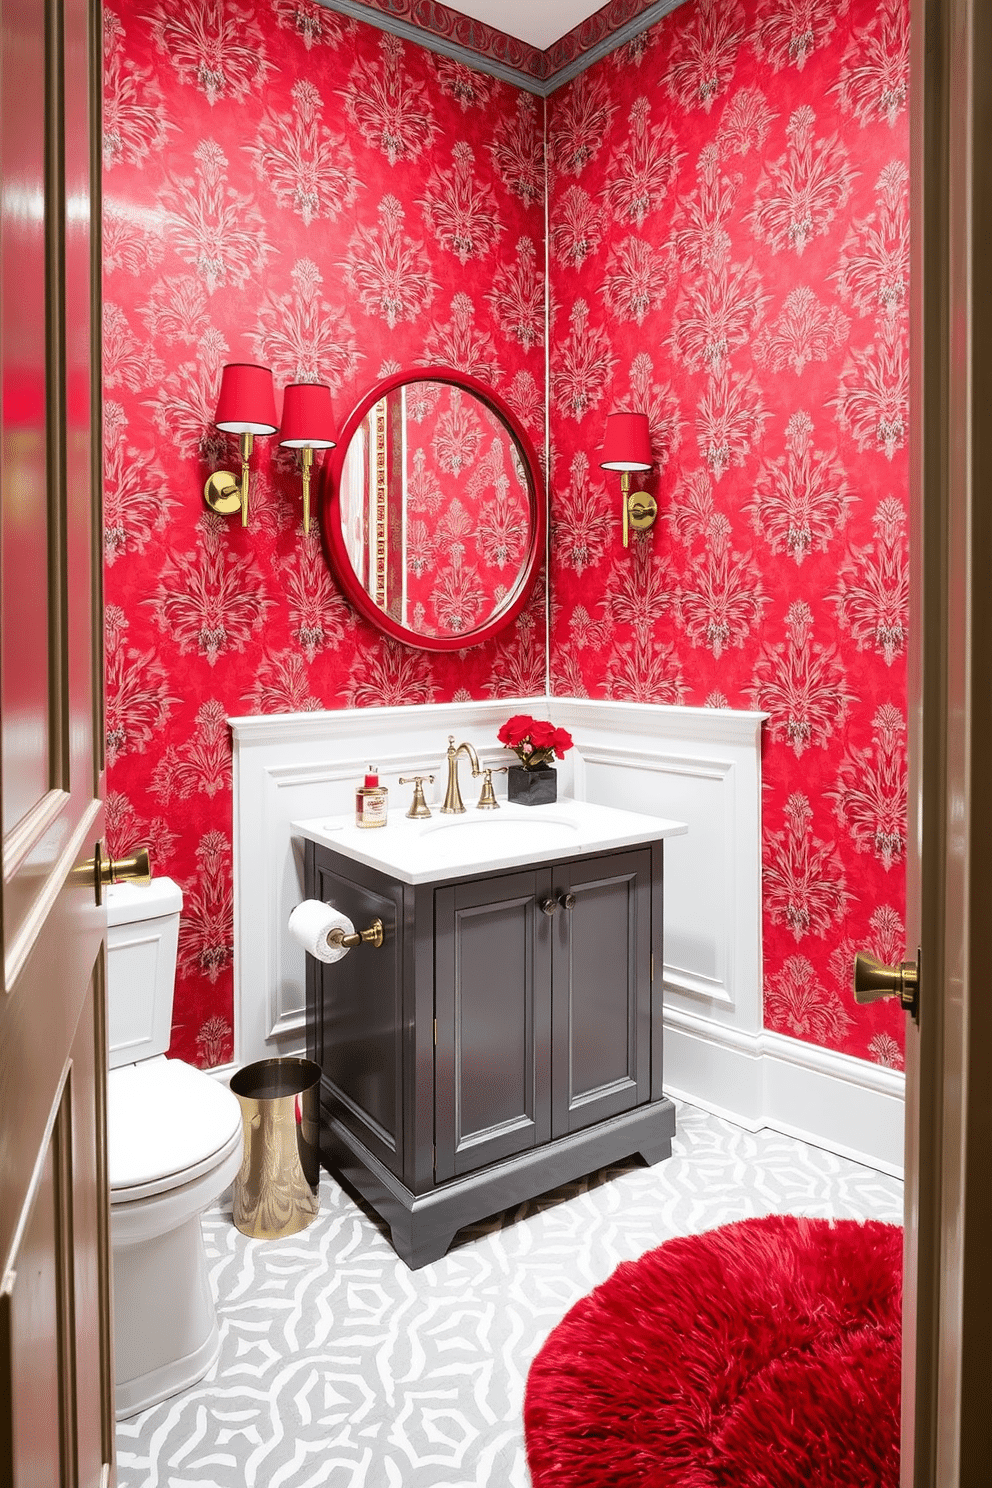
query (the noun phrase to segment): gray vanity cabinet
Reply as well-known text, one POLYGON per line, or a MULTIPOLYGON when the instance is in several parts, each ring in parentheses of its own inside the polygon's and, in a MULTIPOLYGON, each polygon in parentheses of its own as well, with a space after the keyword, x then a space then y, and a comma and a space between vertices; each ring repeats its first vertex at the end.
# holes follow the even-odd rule
POLYGON ((459 1228, 640 1151, 650 1163, 670 1155, 675 1109, 662 1093, 662 842, 424 886, 402 883, 310 840, 306 845, 306 893, 342 908, 359 928, 379 917, 385 930, 381 949, 362 945, 329 966, 307 958, 307 1053, 321 1066, 321 1155, 389 1224, 394 1248, 414 1268, 441 1256, 459 1228))
POLYGON ((582 862, 469 882, 435 891, 435 985, 437 1036, 435 1063, 436 1181, 444 1181, 619 1114, 649 1099, 651 1004, 651 852, 643 849, 582 862))

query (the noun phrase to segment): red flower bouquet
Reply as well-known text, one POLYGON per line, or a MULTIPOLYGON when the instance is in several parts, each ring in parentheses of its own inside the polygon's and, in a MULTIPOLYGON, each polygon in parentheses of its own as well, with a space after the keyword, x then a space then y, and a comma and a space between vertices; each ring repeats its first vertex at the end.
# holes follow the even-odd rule
POLYGON ((565 752, 573 746, 572 736, 565 730, 555 727, 547 720, 537 720, 527 715, 514 715, 500 729, 497 736, 499 741, 514 751, 525 769, 535 770, 548 764, 553 757, 563 758, 565 752))

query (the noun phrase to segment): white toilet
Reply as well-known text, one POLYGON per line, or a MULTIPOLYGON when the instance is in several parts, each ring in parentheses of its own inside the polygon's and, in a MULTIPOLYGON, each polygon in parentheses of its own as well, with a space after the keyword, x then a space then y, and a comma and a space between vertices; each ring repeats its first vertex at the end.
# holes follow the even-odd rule
POLYGON ((159 877, 146 886, 114 885, 108 889, 108 1006, 110 1061, 108 1084, 108 1146, 114 1286, 116 1413, 120 1420, 196 1383, 211 1367, 219 1350, 219 1336, 199 1217, 233 1180, 242 1158, 242 1121, 239 1103, 227 1086, 182 1061, 164 1058, 170 1042, 174 984, 182 892, 172 880, 159 877))

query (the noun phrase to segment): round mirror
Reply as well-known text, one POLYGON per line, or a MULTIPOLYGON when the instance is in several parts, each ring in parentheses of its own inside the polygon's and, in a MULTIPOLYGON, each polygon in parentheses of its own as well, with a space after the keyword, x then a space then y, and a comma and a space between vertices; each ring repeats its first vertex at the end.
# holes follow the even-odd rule
POLYGON ((326 472, 321 518, 330 563, 344 592, 358 611, 392 637, 425 650, 453 650, 479 644, 511 622, 526 603, 543 550, 544 510, 536 458, 524 428, 492 390, 476 380, 449 369, 430 367, 389 377, 371 390, 348 418, 326 472))

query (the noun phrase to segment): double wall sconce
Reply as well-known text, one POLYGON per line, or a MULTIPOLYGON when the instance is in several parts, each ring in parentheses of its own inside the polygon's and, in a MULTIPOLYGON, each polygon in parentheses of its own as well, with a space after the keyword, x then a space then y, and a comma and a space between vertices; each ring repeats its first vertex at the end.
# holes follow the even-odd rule
POLYGON ((623 547, 629 546, 629 528, 645 530, 653 526, 657 513, 657 504, 653 496, 642 490, 630 491, 630 473, 648 471, 653 467, 648 418, 644 413, 618 412, 607 416, 605 434, 599 463, 601 468, 620 471, 621 478, 623 547))
MULTIPOLYGON (((204 499, 210 510, 228 516, 241 510, 242 526, 248 527, 250 462, 255 434, 272 435, 281 429, 276 419, 274 389, 271 369, 253 364, 229 364, 224 366, 215 420, 217 429, 240 436, 242 472, 239 479, 228 471, 219 471, 210 476, 204 487, 204 499)), ((333 421, 329 386, 320 383, 291 384, 285 389, 280 445, 302 451, 302 471, 304 532, 310 532, 310 484, 314 450, 334 448, 333 421)))

